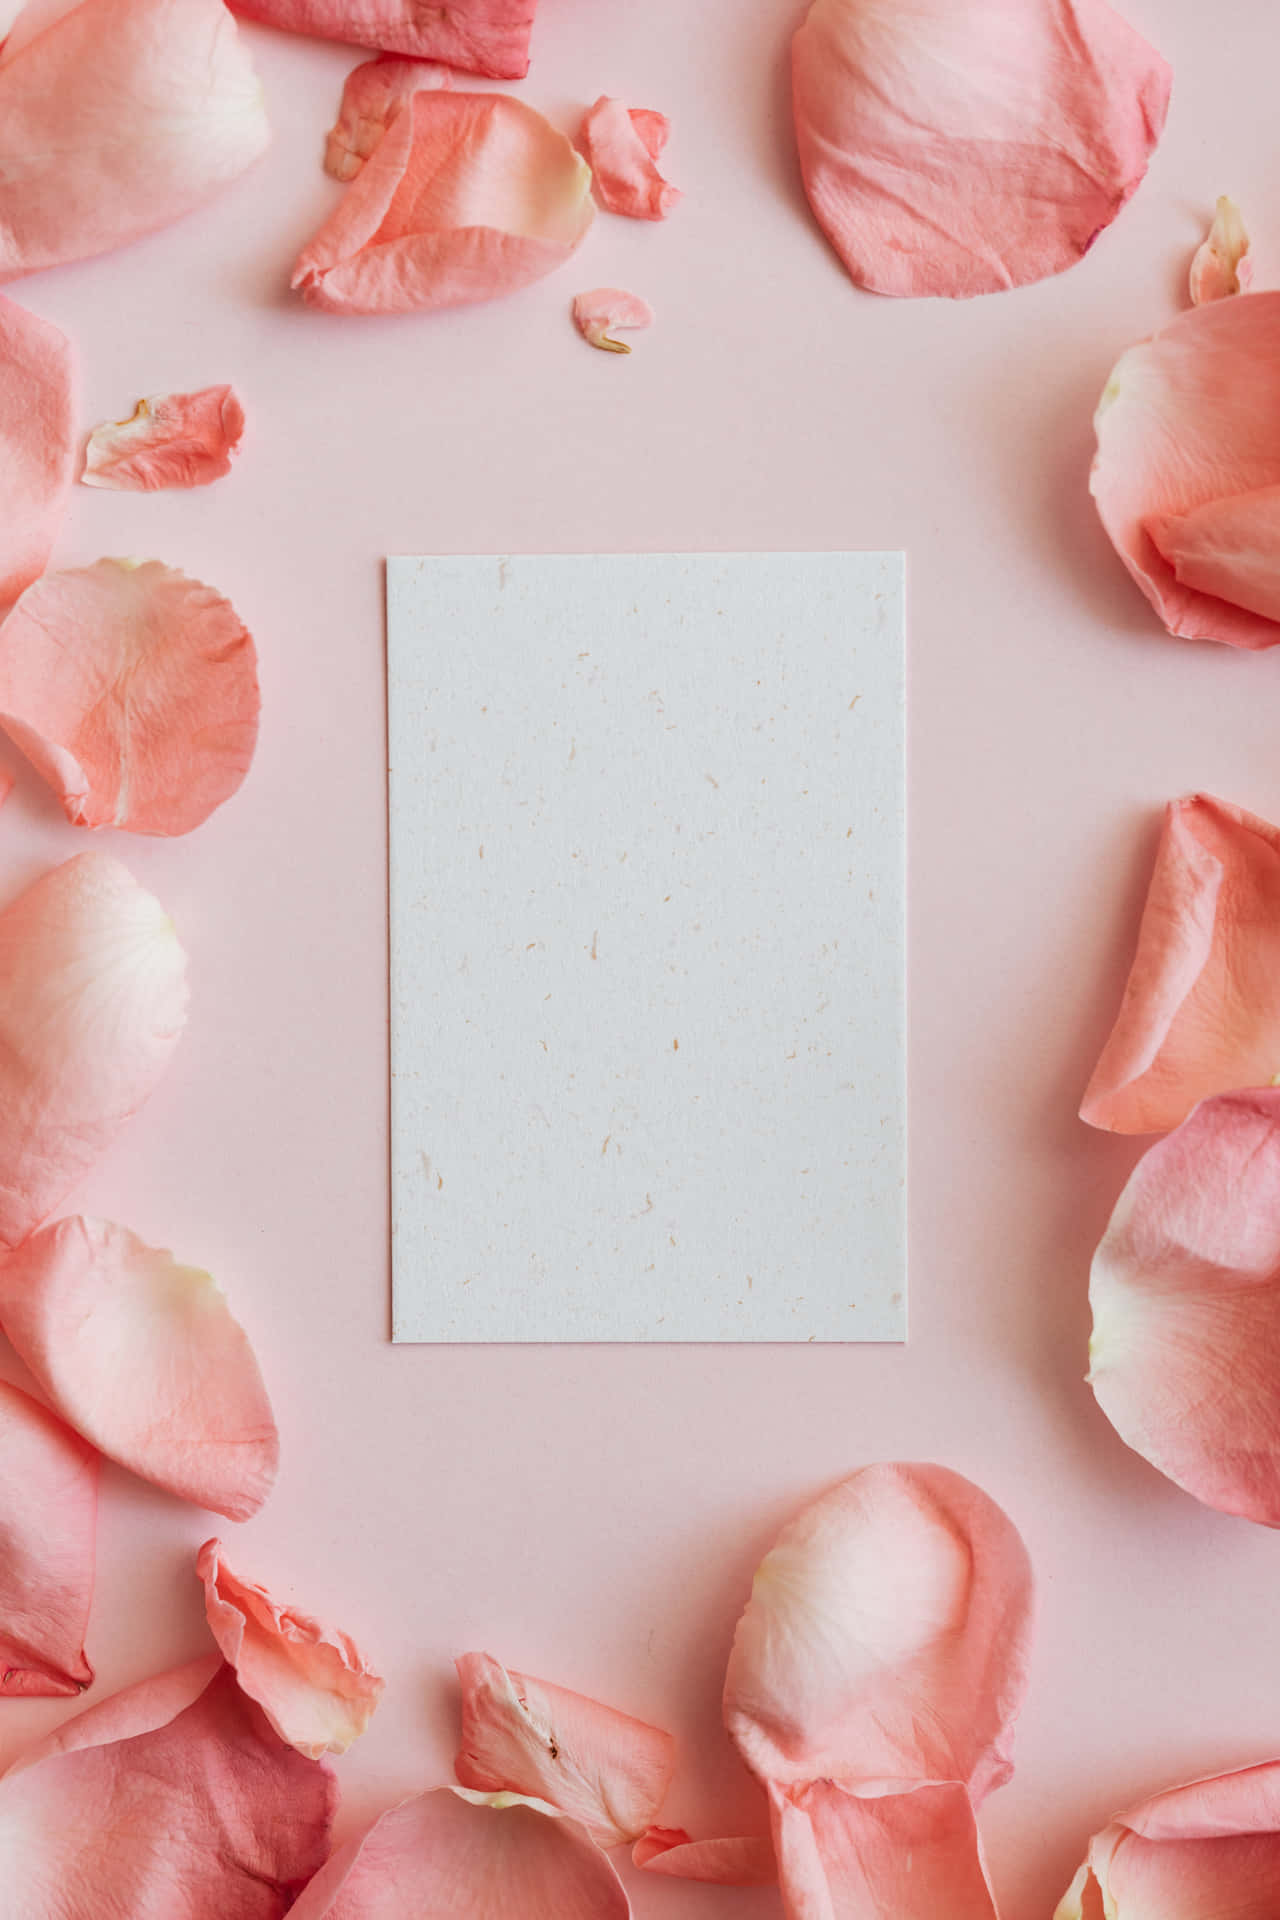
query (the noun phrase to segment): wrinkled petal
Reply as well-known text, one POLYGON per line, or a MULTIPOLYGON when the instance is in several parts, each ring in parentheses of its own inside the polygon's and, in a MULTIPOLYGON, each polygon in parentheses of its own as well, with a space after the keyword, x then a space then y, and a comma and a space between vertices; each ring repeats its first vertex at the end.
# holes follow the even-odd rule
POLYGON ((50 1412, 14 1386, 0 1382, 0 1695, 76 1695, 93 1681, 93 1672, 83 1650, 93 1586, 99 1461, 97 1453, 50 1412))
POLYGON ((204 486, 226 474, 240 445, 245 423, 243 407, 230 386, 222 384, 194 392, 141 399, 129 420, 99 424, 88 438, 82 484, 128 492, 204 486))
POLYGON ((101 560, 89 567, 45 575, 25 592, 0 630, 0 725, 58 796, 72 824, 166 835, 190 832, 239 789, 254 755, 260 706, 255 644, 230 604, 211 589, 162 564, 101 560))
POLYGON ((97 254, 136 239, 187 213, 242 173, 265 150, 269 136, 261 87, 233 20, 220 0, 80 0, 24 34, 21 21, 0 50, 0 280, 97 254))
POLYGON ((664 180, 656 164, 669 138, 669 123, 665 116, 650 109, 628 109, 622 101, 602 95, 585 116, 580 139, 594 175, 595 189, 600 205, 610 212, 647 220, 663 220, 683 196, 664 180))
POLYGON ((636 1841, 632 1854, 634 1866, 664 1875, 708 1883, 730 1885, 771 1885, 778 1879, 772 1844, 765 1838, 753 1836, 694 1841, 684 1830, 652 1827, 636 1841))
POLYGON ((520 79, 529 71, 529 44, 537 0, 453 0, 447 5, 424 5, 415 0, 363 0, 358 9, 347 0, 235 0, 236 12, 280 28, 414 57, 498 79, 520 79))
POLYGON ((1254 264, 1250 252, 1250 242, 1239 208, 1225 195, 1218 199, 1214 217, 1208 235, 1194 256, 1190 272, 1190 291, 1192 303, 1198 306, 1247 291, 1252 284, 1254 264))
POLYGON ((589 344, 604 351, 623 354, 631 353, 631 346, 610 336, 615 329, 646 329, 653 321, 652 309, 643 299, 622 289, 600 288, 575 296, 572 305, 572 315, 575 326, 589 344))
POLYGON ((452 78, 448 67, 388 54, 355 67, 345 81, 338 119, 328 136, 324 163, 326 172, 343 183, 355 178, 408 98, 416 91, 452 88, 452 78))
POLYGON ((209 1274, 177 1264, 169 1252, 147 1247, 136 1235, 107 1222, 70 1217, 40 1231, 0 1265, 0 1325, 56 1410, 106 1456, 180 1497, 236 1520, 248 1519, 264 1502, 275 1478, 278 1456, 277 1432, 254 1354, 209 1274))
POLYGON ((172 923, 159 902, 137 885, 122 864, 96 851, 79 856, 44 875, 0 913, 0 1245, 16 1246, 53 1210, 140 1108, 161 1079, 184 1027, 187 1007, 186 962, 172 923))
MULTIPOLYGON (((1109 379, 1096 414, 1097 451, 1090 484, 1102 522, 1121 559, 1171 633, 1257 650, 1280 642, 1280 622, 1257 609, 1276 605, 1280 552, 1257 554, 1252 546, 1259 509, 1253 498, 1280 486, 1280 293, 1260 292, 1191 309, 1120 358, 1109 379), (1214 571, 1202 572, 1207 553, 1214 571), (1215 512, 1197 521, 1198 509, 1215 512)), ((1274 505, 1262 502, 1263 523, 1274 505)))
POLYGON ((816 0, 793 43, 794 116, 804 186, 820 225, 856 284, 884 294, 965 297, 1029 283, 1062 271, 1080 258, 1138 188, 1164 124, 1172 76, 1164 60, 1102 0, 816 0))
POLYGON ((260 1705, 277 1734, 306 1757, 316 1759, 326 1752, 341 1754, 365 1731, 385 1687, 374 1672, 349 1636, 296 1609, 274 1601, 264 1588, 236 1577, 221 1558, 221 1543, 213 1538, 201 1548, 196 1570, 204 1583, 207 1619, 214 1638, 245 1692, 260 1705))
POLYGON ((0 1781, 0 1882, 5 1888, 5 1920, 197 1920, 279 1920, 326 1856, 336 1792, 327 1768, 302 1758, 274 1735, 258 1708, 241 1693, 229 1668, 206 1660, 138 1685, 79 1716, 17 1762, 0 1781))
POLYGON ((609 1847, 634 1840, 655 1822, 669 1785, 675 1762, 675 1743, 668 1734, 572 1691, 506 1670, 490 1655, 471 1653, 456 1661, 462 1688, 462 1732, 454 1771, 464 1787, 492 1792, 509 1792, 542 1800, 583 1825, 598 1845, 609 1847))
POLYGON ((448 1914, 450 1920, 496 1920, 509 1915, 524 1920, 629 1920, 631 1906, 611 1864, 580 1826, 540 1802, 509 1794, 486 1796, 447 1786, 407 1801, 382 1816, 362 1838, 338 1849, 293 1908, 292 1920, 428 1920, 448 1914))
POLYGON ((70 343, 55 326, 0 296, 0 608, 12 601, 44 570, 64 515, 74 470, 75 420, 74 362, 70 343))
POLYGON ((564 136, 525 103, 509 96, 437 90, 413 94, 331 216, 300 254, 291 282, 309 304, 334 312, 392 312, 445 307, 496 298, 537 280, 567 260, 591 224, 590 171, 564 136))
POLYGON ((1094 1071, 1080 1111, 1087 1123, 1123 1133, 1165 1131, 1181 1122, 1201 1098, 1237 1087, 1268 1084, 1280 1069, 1280 833, 1258 817, 1206 795, 1195 795, 1170 804, 1139 933, 1137 950, 1115 1025, 1094 1071))
POLYGON ((827 1780, 775 1793, 775 1829, 784 1908, 791 1920, 966 1920, 998 1920, 970 1800, 960 1784, 922 1786, 908 1793, 868 1798, 853 1796, 827 1780))

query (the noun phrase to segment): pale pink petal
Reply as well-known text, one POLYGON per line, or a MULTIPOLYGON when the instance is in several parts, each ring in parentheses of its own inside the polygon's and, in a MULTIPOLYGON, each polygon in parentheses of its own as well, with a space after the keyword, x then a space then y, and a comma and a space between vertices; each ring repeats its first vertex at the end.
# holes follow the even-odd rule
POLYGON ((383 136, 390 123, 415 91, 452 88, 451 70, 441 65, 385 54, 354 69, 346 78, 337 122, 328 135, 324 165, 329 175, 345 183, 355 178, 383 136))
POLYGON ((0 1265, 0 1324, 56 1411, 109 1458, 184 1499, 237 1520, 247 1519, 262 1505, 276 1476, 279 1440, 253 1350, 209 1274, 177 1264, 168 1252, 151 1248, 122 1227, 76 1216, 45 1227, 0 1265))
POLYGON ((1062 271, 1080 258, 1140 185, 1167 112, 1171 75, 1165 61, 1103 0, 886 0, 816 0, 793 42, 794 115, 801 168, 809 200, 824 231, 855 283, 885 295, 966 297, 1032 282, 1062 271))
POLYGON ((140 1108, 162 1078, 184 1026, 187 1007, 186 960, 171 921, 158 901, 138 886, 120 863, 96 852, 81 855, 44 875, 0 913, 0 1245, 16 1246, 53 1210, 140 1108))
POLYGON ((599 1845, 609 1847, 634 1840, 655 1821, 669 1785, 676 1757, 671 1735, 561 1687, 506 1670, 490 1655, 471 1653, 456 1661, 462 1688, 462 1731, 454 1772, 465 1788, 514 1793, 543 1800, 583 1825, 599 1845))
POLYGON ((694 1841, 685 1830, 652 1827, 636 1841, 632 1854, 634 1866, 667 1876, 723 1885, 772 1885, 778 1878, 772 1843, 766 1838, 751 1836, 694 1841))
POLYGON ((943 1920, 998 1920, 969 1797, 961 1784, 921 1786, 910 1792, 869 1798, 855 1796, 824 1780, 788 1790, 775 1790, 775 1834, 784 1910, 794 1920, 943 1920))
POLYGON ((300 254, 291 281, 309 304, 335 312, 393 312, 454 306, 510 294, 567 261, 592 222, 589 170, 565 137, 525 103, 507 95, 435 91, 413 93, 328 220, 300 254))
POLYGON ((1252 284, 1254 263, 1250 251, 1250 242, 1239 208, 1225 195, 1218 199, 1213 220, 1208 235, 1194 256, 1190 272, 1190 291, 1192 303, 1198 306, 1247 291, 1252 284))
POLYGON ((89 437, 81 481, 85 485, 129 492, 204 486, 228 473, 232 457, 239 449, 245 423, 243 407, 230 386, 221 384, 194 392, 141 398, 129 420, 99 424, 89 437))
POLYGON ((337 1849, 294 1907, 291 1920, 430 1920, 448 1915, 448 1920, 591 1920, 630 1920, 630 1903, 610 1863, 581 1826, 540 1802, 510 1794, 487 1796, 448 1786, 407 1801, 383 1815, 362 1838, 337 1849))
POLYGON ((670 135, 667 118, 649 109, 629 110, 621 100, 602 95, 584 117, 581 143, 594 175, 595 189, 600 205, 610 212, 647 220, 663 220, 682 197, 680 191, 665 181, 655 164, 670 135))
POLYGON ((205 1542, 196 1569, 204 1584, 208 1624, 224 1657, 235 1669, 242 1689, 260 1705, 277 1734, 308 1758, 316 1759, 326 1752, 342 1754, 367 1727, 385 1687, 349 1636, 273 1599, 264 1588, 236 1577, 222 1560, 219 1540, 205 1542))
POLYGON ((51 324, 0 296, 0 607, 8 604, 44 570, 64 515, 74 469, 75 426, 74 365, 70 342, 51 324))
POLYGON ((112 826, 149 834, 174 835, 190 831, 240 788, 257 742, 259 701, 255 644, 231 605, 213 590, 158 562, 137 563, 106 559, 84 568, 45 575, 27 589, 0 630, 0 725, 58 795, 71 823, 91 827, 112 826))
POLYGON ((452 0, 449 5, 421 4, 419 0, 362 0, 358 8, 348 0, 235 0, 236 11, 279 28, 411 56, 499 79, 521 79, 528 71, 530 38, 537 0, 452 0))
POLYGON ((1123 1133, 1163 1131, 1181 1122, 1201 1098, 1237 1087, 1268 1084, 1280 1069, 1280 833, 1260 818, 1206 795, 1195 795, 1170 804, 1139 934, 1137 950, 1115 1025, 1094 1071, 1080 1111, 1087 1123, 1123 1133))
POLYGON ((1280 552, 1256 553, 1253 542, 1265 529, 1274 506, 1253 499, 1280 486, 1280 292, 1260 292, 1191 309, 1120 358, 1109 379, 1096 414, 1097 451, 1090 484, 1102 522, 1121 558, 1171 634, 1258 650, 1280 642, 1280 621, 1261 610, 1277 604, 1280 552), (1207 555, 1214 571, 1202 573, 1207 555), (1214 508, 1204 519, 1188 518, 1214 508))
POLYGON ((648 304, 638 296, 618 288, 599 288, 576 296, 572 304, 572 315, 575 326, 589 344, 604 351, 626 354, 631 352, 630 346, 610 336, 616 329, 645 329, 653 323, 653 313, 648 304))
POLYGON ((0 281, 121 246, 187 213, 240 174, 265 150, 269 137, 262 92, 246 48, 221 0, 83 0, 24 32, 21 21, 0 50, 0 281))
POLYGON ((0 1695, 76 1695, 92 1682, 94 1672, 85 1657, 84 1640, 93 1588, 99 1459, 96 1452, 50 1412, 12 1385, 0 1382, 0 1695))
POLYGON ((218 1663, 202 1662, 132 1688, 72 1721, 15 1765, 0 1782, 0 1883, 5 1887, 5 1920, 222 1920, 281 1920, 326 1856, 337 1789, 327 1768, 299 1756, 273 1733, 259 1709, 239 1689, 230 1670, 218 1663))

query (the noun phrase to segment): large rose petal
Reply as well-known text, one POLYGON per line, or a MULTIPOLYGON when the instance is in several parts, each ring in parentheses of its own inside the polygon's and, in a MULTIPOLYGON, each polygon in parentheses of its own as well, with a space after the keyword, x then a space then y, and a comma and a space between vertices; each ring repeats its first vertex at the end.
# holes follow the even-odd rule
POLYGON ((1194 256, 1190 272, 1190 294, 1193 305, 1199 306, 1247 291, 1252 285, 1254 268, 1249 239, 1240 210, 1227 196, 1218 199, 1209 233, 1194 256))
POLYGON ((1136 953, 1115 1025, 1097 1064, 1079 1111, 1089 1124, 1124 1133, 1161 1132, 1178 1124, 1205 1096, 1244 1086, 1269 1084, 1280 1068, 1280 833, 1258 817, 1203 794, 1170 804, 1142 920, 1136 953))
POLYGON ((71 1217, 44 1228, 0 1265, 0 1325, 56 1410, 108 1457, 180 1497, 238 1521, 259 1509, 274 1482, 279 1439, 253 1351, 209 1274, 177 1264, 168 1252, 147 1247, 136 1235, 110 1223, 71 1217))
POLYGON ((269 137, 262 92, 247 51, 222 0, 83 0, 50 16, 37 5, 32 29, 24 34, 22 20, 0 50, 0 281, 123 245, 182 216, 238 176, 265 150, 269 137))
POLYGON ((852 1795, 829 1781, 816 1781, 806 1786, 774 1793, 778 1865, 785 1912, 796 1920, 940 1920, 998 1920, 969 1796, 960 1784, 923 1786, 910 1792, 869 1798, 852 1795))
POLYGON ((419 4, 419 0, 362 0, 358 7, 349 0, 235 0, 237 12, 280 28, 415 57, 499 79, 520 79, 528 72, 530 38, 537 0, 453 0, 447 5, 419 4))
POLYGON ((385 1687, 348 1635, 273 1600, 264 1588, 236 1577, 222 1560, 219 1540, 205 1542, 196 1567, 204 1585, 208 1623, 224 1657, 235 1669, 241 1688, 260 1705, 278 1735, 308 1758, 316 1759, 326 1752, 342 1754, 366 1728, 385 1687))
POLYGON ((589 344, 601 350, 619 354, 630 354, 631 346, 612 337, 615 329, 645 329, 653 323, 653 313, 647 302, 638 296, 617 288, 599 288, 575 296, 572 305, 572 318, 577 329, 589 344))
POLYGON ((84 1652, 84 1639, 93 1589, 99 1456, 49 1411, 12 1385, 0 1382, 0 1695, 78 1695, 94 1678, 84 1652))
POLYGON ((884 294, 965 297, 1020 285, 1063 271, 1079 259, 1139 186, 1164 124, 1172 76, 1162 58, 1102 0, 816 0, 792 45, 795 125, 805 189, 819 222, 855 283, 884 294))
POLYGON ((74 362, 70 343, 56 327, 0 296, 0 608, 8 604, 44 570, 60 526, 73 477, 75 437, 74 362))
POLYGON ((416 91, 453 87, 450 71, 444 66, 386 54, 355 68, 345 79, 338 119, 328 136, 324 164, 327 173, 345 183, 355 178, 408 98, 416 91))
POLYGON ((0 913, 0 1245, 16 1246, 54 1209, 147 1099, 163 1075, 186 1022, 186 962, 171 921, 158 901, 138 886, 120 863, 97 852, 83 854, 42 877, 0 913))
POLYGON ((229 384, 191 392, 140 399, 133 415, 123 422, 106 422, 95 428, 88 439, 82 484, 126 492, 205 486, 229 472, 232 456, 238 452, 245 425, 244 409, 229 384))
POLYGON ((239 789, 253 757, 260 705, 254 642, 230 604, 213 590, 158 562, 99 561, 90 567, 45 575, 26 591, 0 630, 0 725, 57 794, 71 823, 169 836, 189 832, 239 789))
POLYGON ((695 1840, 684 1830, 653 1827, 635 1842, 632 1858, 636 1867, 667 1876, 721 1885, 774 1885, 778 1877, 772 1844, 768 1839, 754 1836, 695 1840))
POLYGON ((370 313, 446 307, 499 297, 539 279, 567 260, 592 224, 591 172, 565 137, 522 101, 507 96, 438 90, 413 94, 331 216, 300 254, 291 282, 309 304, 331 311, 370 313))
POLYGON ((665 181, 656 164, 669 139, 669 122, 664 115, 649 109, 628 109, 621 100, 602 95, 585 116, 580 139, 593 172, 596 194, 601 206, 610 212, 647 220, 663 220, 682 198, 681 192, 665 181))

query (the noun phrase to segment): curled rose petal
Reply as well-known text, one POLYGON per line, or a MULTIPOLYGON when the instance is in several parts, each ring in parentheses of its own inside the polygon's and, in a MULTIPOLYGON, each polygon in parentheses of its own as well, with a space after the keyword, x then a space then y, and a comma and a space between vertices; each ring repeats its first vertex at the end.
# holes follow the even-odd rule
POLYGON ((389 54, 355 67, 345 81, 338 119, 328 136, 324 164, 326 172, 343 183, 355 178, 408 98, 416 91, 452 88, 452 78, 448 67, 389 54))
POLYGON ((0 280, 101 253, 157 229, 191 210, 246 170, 265 150, 269 137, 262 92, 248 53, 222 0, 82 0, 23 31, 22 21, 0 49, 0 280))
POLYGON ((1191 309, 1120 358, 1109 379, 1096 414, 1097 449, 1090 485, 1103 525, 1125 565, 1171 634, 1260 650, 1280 642, 1280 550, 1276 545, 1276 489, 1280 487, 1280 292, 1260 292, 1191 309))
POLYGON ((630 1920, 630 1904, 611 1864, 580 1825, 538 1801, 510 1794, 485 1795, 447 1787, 425 1793, 385 1813, 362 1838, 337 1849, 294 1907, 291 1920, 424 1920, 424 1916, 449 1915, 451 1920, 493 1920, 500 1915, 519 1916, 519 1920, 630 1920))
POLYGON ((168 1491, 236 1521, 247 1519, 262 1505, 276 1476, 279 1439, 252 1348, 209 1274, 177 1264, 167 1251, 152 1249, 129 1231, 109 1223, 72 1216, 45 1227, 0 1265, 0 1324, 56 1411, 107 1456, 168 1491))
POLYGON ((223 1561, 220 1541, 212 1539, 201 1548, 196 1569, 204 1584, 208 1624, 226 1661, 235 1669, 241 1688, 260 1705, 277 1734, 306 1757, 316 1759, 326 1752, 341 1754, 365 1731, 384 1689, 384 1681, 374 1673, 349 1636, 271 1598, 264 1588, 236 1577, 223 1561))
POLYGON ((96 1452, 50 1412, 12 1385, 0 1382, 0 1695, 76 1695, 92 1682, 93 1672, 84 1655, 84 1639, 93 1589, 99 1458, 96 1452))
POLYGON ((74 468, 75 412, 73 355, 69 340, 52 324, 0 296, 0 607, 8 604, 44 571, 65 511, 74 468))
POLYGON ((794 117, 803 179, 815 216, 855 283, 885 295, 966 297, 1033 282, 1068 268, 1083 255, 1140 185, 1166 117, 1171 77, 1165 61, 1103 0, 911 0, 911 4, 868 4, 866 0, 816 0, 793 42, 794 117))
POLYGON ((1091 1125, 1126 1133, 1165 1131, 1185 1118, 1199 1100, 1217 1092, 1270 1083, 1280 1068, 1280 833, 1258 817, 1202 794, 1170 803, 1139 933, 1137 950, 1116 1022, 1092 1076, 1080 1112, 1091 1125))
POLYGON ((336 1791, 330 1772, 282 1743, 224 1665, 206 1660, 131 1688, 72 1720, 13 1765, 0 1783, 0 1867, 6 1892, 6 1920, 89 1920, 216 1915, 218 1920, 281 1920, 327 1855, 336 1791))
POLYGON ((230 386, 222 384, 194 392, 141 399, 129 420, 102 423, 89 435, 82 484, 125 491, 151 491, 166 488, 190 488, 206 485, 230 472, 231 458, 239 449, 245 422, 243 407, 230 386))
POLYGON ((799 1920, 814 1916, 871 1920, 998 1920, 969 1796, 960 1783, 925 1785, 904 1793, 862 1798, 822 1779, 785 1794, 775 1789, 778 1869, 786 1912, 799 1920))
POLYGON ((600 205, 610 212, 647 220, 663 220, 682 197, 681 192, 664 180, 656 164, 669 138, 669 121, 661 114, 649 109, 628 109, 622 101, 602 95, 584 117, 581 141, 594 176, 595 189, 600 205))
POLYGON ((275 27, 415 57, 497 79, 521 79, 528 71, 530 38, 537 0, 452 0, 450 5, 422 5, 416 0, 364 0, 358 9, 347 0, 235 0, 236 11, 275 27))
POLYGON ((240 787, 252 759, 258 728, 259 700, 255 644, 230 604, 211 589, 162 564, 101 560, 89 567, 45 575, 24 593, 0 631, 0 725, 58 796, 71 823, 171 836, 191 831, 240 787))
POLYGON ((1231 199, 1222 195, 1218 200, 1209 233, 1194 256, 1190 272, 1190 292, 1193 305, 1199 306, 1247 291, 1252 284, 1254 264, 1250 251, 1250 241, 1239 209, 1231 199))
POLYGON ((575 326, 589 344, 604 351, 620 354, 630 354, 630 345, 610 337, 613 329, 642 329, 652 325, 653 313, 648 304, 638 296, 617 288, 600 288, 575 296, 572 306, 572 315, 575 326))
POLYGON ((16 1246, 54 1209, 146 1100, 162 1077, 184 1026, 187 1007, 186 962, 171 921, 158 901, 136 884, 121 864, 97 852, 83 854, 42 877, 0 913, 0 1245, 16 1246))
POLYGON ((764 1886, 776 1883, 777 1869, 771 1842, 767 1838, 750 1836, 695 1841, 684 1830, 652 1827, 636 1841, 632 1854, 634 1866, 664 1875, 715 1884, 764 1886))
POLYGON ((668 1734, 572 1691, 507 1670, 488 1654, 461 1655, 456 1664, 462 1688, 462 1732, 454 1769, 462 1786, 492 1792, 510 1792, 545 1801, 583 1825, 596 1843, 607 1848, 637 1839, 656 1819, 674 1770, 675 1744, 668 1734))
POLYGON ((591 224, 590 171, 564 136, 522 101, 505 95, 436 91, 413 93, 331 216, 300 254, 291 282, 309 304, 334 312, 394 312, 445 307, 496 298, 536 281, 569 258, 591 224))

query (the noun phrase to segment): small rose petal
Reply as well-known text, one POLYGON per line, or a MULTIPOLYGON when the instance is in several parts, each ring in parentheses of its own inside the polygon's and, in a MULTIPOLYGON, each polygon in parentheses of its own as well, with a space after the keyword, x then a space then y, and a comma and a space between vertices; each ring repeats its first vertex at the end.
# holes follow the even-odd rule
POLYGON ((794 115, 802 175, 816 218, 856 284, 887 295, 966 297, 1032 282, 1065 270, 1083 256, 1140 185, 1164 124, 1172 79, 1166 62, 1103 0, 914 0, 908 5, 849 0, 816 0, 793 42, 794 115))
POLYGON ((452 0, 449 5, 420 4, 418 0, 364 0, 358 9, 345 0, 235 0, 236 12, 276 27, 440 63, 497 79, 520 79, 528 72, 530 38, 537 0, 452 0))
POLYGON ((1206 795, 1195 795, 1170 804, 1139 934, 1137 949, 1116 1023, 1093 1073, 1080 1113, 1092 1125, 1124 1133, 1165 1131, 1184 1119, 1201 1098, 1238 1087, 1268 1084, 1280 1069, 1280 832, 1256 816, 1206 795))
POLYGON ((223 384, 194 392, 141 399, 129 420, 103 423, 90 434, 81 481, 84 485, 127 491, 152 491, 167 488, 191 488, 206 485, 230 472, 231 458, 239 449, 245 422, 243 407, 230 386, 223 384))
POLYGON ((775 1793, 778 1866, 785 1911, 799 1920, 820 1916, 828 1920, 969 1920, 998 1920, 990 1887, 970 1799, 961 1784, 927 1785, 905 1793, 865 1798, 847 1793, 829 1780, 775 1793))
POLYGON ((574 325, 591 346, 610 352, 624 354, 631 353, 630 345, 610 337, 613 329, 645 329, 653 323, 653 311, 643 299, 622 289, 600 288, 575 296, 572 307, 574 325))
POLYGON ((42 877, 0 913, 0 1245, 16 1246, 53 1210, 140 1108, 162 1078, 184 1026, 187 1008, 186 961, 171 921, 158 901, 138 886, 120 863, 97 852, 83 854, 42 877))
POLYGON ((330 217, 299 255, 291 282, 309 304, 332 312, 397 312, 453 306, 504 296, 544 276, 569 258, 591 225, 590 171, 564 136, 525 103, 507 95, 440 91, 414 92, 330 217))
POLYGON ((0 296, 0 608, 10 603, 44 570, 64 515, 74 469, 75 410, 73 354, 68 339, 53 325, 0 296))
POLYGON ((253 756, 260 707, 255 644, 229 602, 202 584, 162 564, 101 560, 89 567, 45 575, 25 592, 0 630, 0 725, 58 796, 72 824, 164 835, 188 833, 239 789, 253 756))
POLYGON ((204 1584, 208 1624, 226 1661, 233 1666, 242 1689, 260 1705, 277 1734, 309 1759, 317 1759, 325 1752, 341 1754, 365 1731, 385 1687, 348 1635, 272 1598, 263 1587, 241 1580, 224 1564, 220 1542, 213 1538, 202 1547, 196 1569, 204 1584))
POLYGON ((85 1657, 84 1639, 93 1589, 99 1458, 96 1452, 50 1412, 12 1385, 0 1382, 0 1695, 76 1695, 92 1682, 94 1672, 85 1657))
POLYGON ((647 220, 663 220, 683 196, 664 180, 656 164, 669 138, 669 121, 661 114, 649 109, 628 109, 621 100, 602 95, 584 117, 581 143, 594 175, 596 193, 601 206, 610 212, 647 220))
POLYGON ((652 1827, 636 1841, 632 1854, 634 1866, 664 1875, 715 1884, 734 1885, 771 1885, 777 1882, 777 1869, 771 1842, 764 1837, 740 1837, 694 1841, 684 1830, 652 1827))
POLYGON ((1218 199, 1209 234, 1194 256, 1190 272, 1190 291, 1192 303, 1198 306, 1247 291, 1252 284, 1254 264, 1250 252, 1250 243, 1239 208, 1225 195, 1218 199))
POLYGON ((207 1273, 177 1264, 168 1252, 147 1247, 137 1236, 108 1222, 71 1217, 44 1228, 0 1265, 0 1325, 56 1410, 106 1456, 180 1497, 236 1520, 248 1519, 262 1505, 276 1476, 278 1435, 261 1377, 245 1333, 232 1317, 225 1298, 207 1273))
POLYGON ((294 1907, 291 1920, 428 1920, 447 1915, 450 1920, 611 1920, 630 1920, 630 1904, 612 1866, 581 1826, 540 1802, 509 1794, 487 1796, 447 1787, 425 1793, 385 1813, 362 1838, 337 1849, 294 1907))
POLYGON ((354 179, 381 140, 390 123, 415 91, 452 88, 451 70, 441 65, 393 55, 385 55, 354 68, 345 81, 338 120, 328 135, 324 165, 327 173, 344 183, 354 179))
POLYGON ((1152 515, 1146 529, 1159 555, 1173 571, 1178 586, 1225 601, 1272 624, 1280 621, 1280 484, 1221 499, 1212 499, 1184 514, 1152 515))

